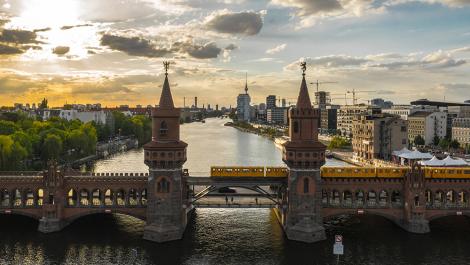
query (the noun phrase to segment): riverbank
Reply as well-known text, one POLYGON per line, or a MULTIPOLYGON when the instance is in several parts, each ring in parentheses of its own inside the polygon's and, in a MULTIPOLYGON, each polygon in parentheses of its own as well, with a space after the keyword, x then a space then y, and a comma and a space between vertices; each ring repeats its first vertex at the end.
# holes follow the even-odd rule
POLYGON ((228 122, 223 125, 225 126, 232 127, 243 132, 251 133, 271 139, 273 142, 277 137, 281 137, 284 135, 282 134, 277 133, 276 129, 267 129, 257 128, 252 125, 248 123, 228 122))
POLYGON ((139 146, 139 143, 137 139, 133 137, 122 137, 120 138, 116 138, 110 141, 106 142, 98 143, 96 147, 96 151, 94 155, 92 155, 78 159, 72 162, 71 165, 73 168, 77 168, 83 165, 91 163, 101 159, 104 159, 114 154, 127 151, 135 148, 139 146))
MULTIPOLYGON (((232 122, 228 122, 223 125, 232 127, 240 131, 254 134, 265 137, 275 142, 276 145, 279 149, 285 141, 284 137, 288 137, 285 134, 281 135, 273 136, 272 134, 260 132, 259 128, 254 128, 251 124, 245 123, 242 125, 232 122)), ((340 149, 338 150, 331 150, 332 157, 336 159, 344 162, 354 166, 362 166, 362 164, 357 161, 353 160, 353 154, 352 150, 346 149, 340 149)), ((319 137, 319 141, 327 146, 331 142, 324 138, 319 137)))

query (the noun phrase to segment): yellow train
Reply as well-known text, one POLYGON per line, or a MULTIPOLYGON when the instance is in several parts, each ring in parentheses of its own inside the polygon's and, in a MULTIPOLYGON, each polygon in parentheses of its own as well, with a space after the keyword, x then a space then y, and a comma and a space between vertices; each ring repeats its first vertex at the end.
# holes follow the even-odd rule
MULTIPOLYGON (((364 167, 360 168, 350 167, 321 167, 321 174, 322 178, 402 178, 411 169, 408 167, 364 167)), ((442 178, 465 179, 470 178, 470 167, 459 168, 447 167, 425 167, 425 178, 442 178)))
MULTIPOLYGON (((322 178, 399 178, 403 178, 410 169, 409 167, 321 167, 321 174, 322 178)), ((211 168, 211 177, 288 177, 288 169, 285 167, 233 167, 228 166, 226 167, 215 166, 211 168)), ((425 178, 448 179, 466 179, 470 178, 470 167, 425 167, 425 178)))
POLYGON ((230 167, 212 166, 211 169, 211 177, 287 177, 288 172, 286 167, 281 167, 230 167))

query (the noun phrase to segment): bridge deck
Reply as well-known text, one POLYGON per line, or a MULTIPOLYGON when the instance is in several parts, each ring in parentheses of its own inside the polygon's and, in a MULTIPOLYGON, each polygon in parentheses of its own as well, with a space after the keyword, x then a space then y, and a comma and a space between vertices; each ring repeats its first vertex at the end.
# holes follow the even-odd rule
POLYGON ((276 208, 276 204, 272 203, 254 204, 239 204, 237 203, 233 204, 229 204, 221 203, 223 204, 215 203, 196 203, 194 204, 195 208, 276 208))
POLYGON ((188 185, 199 185, 203 186, 218 185, 216 186, 225 185, 229 186, 231 185, 248 186, 252 185, 257 186, 266 186, 284 184, 287 180, 287 178, 275 177, 218 177, 196 176, 186 176, 185 179, 188 185))

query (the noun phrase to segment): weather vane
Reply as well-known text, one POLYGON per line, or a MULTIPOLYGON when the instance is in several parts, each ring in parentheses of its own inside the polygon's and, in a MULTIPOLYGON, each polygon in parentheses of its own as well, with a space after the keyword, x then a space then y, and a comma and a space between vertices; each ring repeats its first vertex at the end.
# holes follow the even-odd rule
POLYGON ((165 71, 166 76, 168 74, 168 70, 170 65, 170 62, 168 61, 163 61, 163 63, 165 71))
POLYGON ((301 74, 305 76, 305 72, 307 68, 306 64, 307 65, 306 61, 302 61, 300 64, 302 72, 303 73, 301 74))

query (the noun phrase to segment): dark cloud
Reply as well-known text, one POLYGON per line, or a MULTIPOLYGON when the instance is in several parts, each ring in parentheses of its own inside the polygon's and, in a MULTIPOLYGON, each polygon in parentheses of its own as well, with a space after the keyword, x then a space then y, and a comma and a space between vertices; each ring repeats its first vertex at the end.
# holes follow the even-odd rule
MULTIPOLYGON (((341 4, 338 0, 272 0, 272 3, 283 6, 290 7, 294 7, 298 9, 298 16, 306 16, 321 13, 326 13, 344 9, 341 4)), ((356 2, 363 2, 361 0, 356 2)))
POLYGON ((230 44, 226 46, 225 49, 226 50, 235 50, 239 48, 237 45, 233 44, 230 44))
POLYGON ((53 49, 53 53, 59 55, 63 55, 69 52, 70 50, 71 49, 67 46, 58 46, 53 49))
POLYGON ((261 14, 253 12, 241 12, 239 13, 220 13, 215 15, 208 21, 206 23, 207 28, 214 31, 222 33, 236 34, 249 35, 255 35, 259 33, 263 25, 261 14))
POLYGON ((49 31, 52 29, 49 27, 46 28, 36 29, 32 32, 44 32, 49 31))
MULTIPOLYGON (((101 45, 107 46, 111 49, 121 51, 133 56, 140 56, 152 58, 163 57, 169 55, 177 56, 182 54, 186 54, 197 59, 204 59, 217 58, 220 53, 223 50, 217 46, 214 42, 210 42, 203 45, 193 43, 192 40, 181 42, 175 42, 167 45, 172 48, 159 47, 149 40, 139 37, 127 37, 108 34, 104 34, 101 39, 101 45)), ((231 46, 228 48, 235 48, 231 46)))
POLYGON ((3 29, 0 36, 0 42, 4 42, 20 44, 39 43, 36 39, 37 37, 36 33, 32 31, 22 30, 3 29))
POLYGON ((221 48, 217 47, 216 43, 210 42, 212 43, 207 43, 204 45, 189 45, 185 51, 187 53, 191 56, 198 59, 204 59, 217 58, 218 56, 221 52, 221 48))
POLYGON ((92 26, 92 24, 82 24, 78 25, 69 25, 63 26, 59 29, 63 30, 66 30, 79 27, 85 27, 92 26))
POLYGON ((23 50, 16 47, 14 47, 6 45, 0 43, 0 55, 7 55, 20 54, 24 52, 23 50))
POLYGON ((168 54, 170 51, 164 48, 158 48, 148 40, 138 37, 127 37, 108 34, 103 34, 101 41, 101 45, 110 47, 109 48, 127 53, 128 55, 149 57, 151 58, 158 57, 162 57, 168 54))

